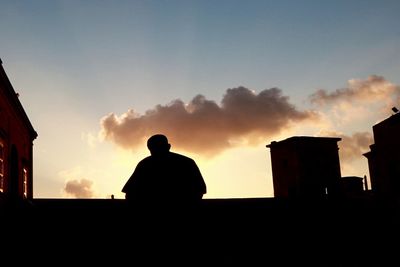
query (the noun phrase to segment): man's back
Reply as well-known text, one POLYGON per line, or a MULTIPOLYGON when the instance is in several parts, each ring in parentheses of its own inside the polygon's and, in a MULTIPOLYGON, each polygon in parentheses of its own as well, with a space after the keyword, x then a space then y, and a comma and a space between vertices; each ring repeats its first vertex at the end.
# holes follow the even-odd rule
POLYGON ((149 201, 153 201, 157 200, 162 201, 172 200, 185 202, 199 200, 206 192, 206 186, 199 169, 196 164, 192 159, 182 155, 170 152, 162 156, 150 156, 142 160, 137 166, 134 172, 124 187, 122 191, 126 193, 128 198, 149 201))

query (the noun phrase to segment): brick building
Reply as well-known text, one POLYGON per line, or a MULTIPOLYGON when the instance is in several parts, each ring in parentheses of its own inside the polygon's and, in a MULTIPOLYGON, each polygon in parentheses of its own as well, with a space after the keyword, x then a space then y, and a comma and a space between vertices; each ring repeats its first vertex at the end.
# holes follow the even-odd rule
POLYGON ((321 137, 295 136, 278 142, 274 141, 266 147, 270 148, 273 178, 274 194, 275 197, 305 198, 324 198, 338 195, 340 191, 340 182, 341 176, 337 142, 342 138, 321 137))
POLYGON ((364 155, 368 160, 372 192, 379 198, 400 199, 400 113, 396 112, 395 114, 373 126, 374 144, 370 145, 370 151, 364 154, 364 155))
POLYGON ((15 199, 31 199, 33 195, 33 184, 32 180, 33 174, 33 140, 38 136, 32 125, 13 87, 8 78, 0 60, 0 202, 15 199))

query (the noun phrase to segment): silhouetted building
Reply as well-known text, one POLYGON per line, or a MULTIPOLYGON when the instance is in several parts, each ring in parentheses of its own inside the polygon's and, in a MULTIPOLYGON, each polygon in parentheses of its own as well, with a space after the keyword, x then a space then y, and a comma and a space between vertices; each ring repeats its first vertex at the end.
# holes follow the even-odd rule
POLYGON ((14 90, 3 68, 1 60, 0 61, 0 200, 21 199, 26 198, 31 199, 33 195, 32 184, 32 172, 33 140, 38 136, 31 124, 18 98, 18 94, 14 90))
POLYGON ((342 193, 344 197, 359 197, 363 196, 365 192, 364 187, 364 179, 363 177, 353 176, 345 176, 340 179, 340 185, 341 193, 342 193))
POLYGON ((400 113, 395 113, 395 114, 373 126, 374 144, 370 145, 370 151, 364 154, 364 155, 368 160, 372 192, 377 196, 383 198, 400 198, 400 113))
POLYGON ((339 180, 341 177, 337 142, 342 138, 322 137, 295 136, 278 142, 274 141, 266 147, 270 147, 273 178, 274 193, 275 197, 306 198, 321 198, 337 196, 340 190, 339 180))

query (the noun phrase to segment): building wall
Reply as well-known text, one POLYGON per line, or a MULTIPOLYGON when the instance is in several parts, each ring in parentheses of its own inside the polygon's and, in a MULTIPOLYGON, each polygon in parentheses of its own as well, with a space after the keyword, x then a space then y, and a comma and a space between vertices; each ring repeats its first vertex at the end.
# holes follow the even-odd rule
MULTIPOLYGON (((1 193, 3 198, 10 198, 19 197, 32 198, 33 194, 32 171, 33 173, 32 154, 32 143, 35 136, 32 135, 32 130, 21 112, 21 105, 15 102, 10 94, 9 82, 3 70, 0 68, 0 141, 3 145, 4 161, 3 160, 4 175, 2 192, 1 193), (26 185, 24 185, 24 174, 25 176, 26 185)), ((13 93, 15 93, 11 87, 13 93)))
POLYGON ((338 195, 339 191, 340 167, 337 142, 340 138, 306 137, 294 137, 278 142, 272 142, 269 146, 271 153, 271 157, 275 197, 290 197, 319 198, 338 195))
POLYGON ((382 198, 400 198, 400 113, 398 113, 373 126, 374 144, 370 146, 371 150, 370 152, 363 154, 367 157, 370 171, 370 175, 373 193, 382 198))
POLYGON ((271 159, 271 163, 273 175, 274 197, 288 197, 292 195, 297 195, 299 190, 296 186, 296 184, 299 179, 299 164, 298 157, 295 151, 289 146, 270 146, 271 159))
POLYGON ((360 197, 365 196, 364 183, 364 178, 355 176, 345 176, 340 179, 340 182, 341 192, 343 192, 343 197, 351 198, 356 197, 360 197))

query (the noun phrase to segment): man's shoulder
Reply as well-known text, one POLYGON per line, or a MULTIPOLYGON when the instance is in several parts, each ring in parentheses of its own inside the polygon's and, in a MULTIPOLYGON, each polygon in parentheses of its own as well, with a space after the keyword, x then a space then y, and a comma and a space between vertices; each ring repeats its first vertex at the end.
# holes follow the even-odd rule
POLYGON ((138 166, 147 164, 151 162, 152 161, 152 157, 150 156, 148 156, 139 161, 138 166))
POLYGON ((190 161, 194 161, 193 159, 187 156, 173 152, 170 152, 170 157, 181 160, 190 161))

